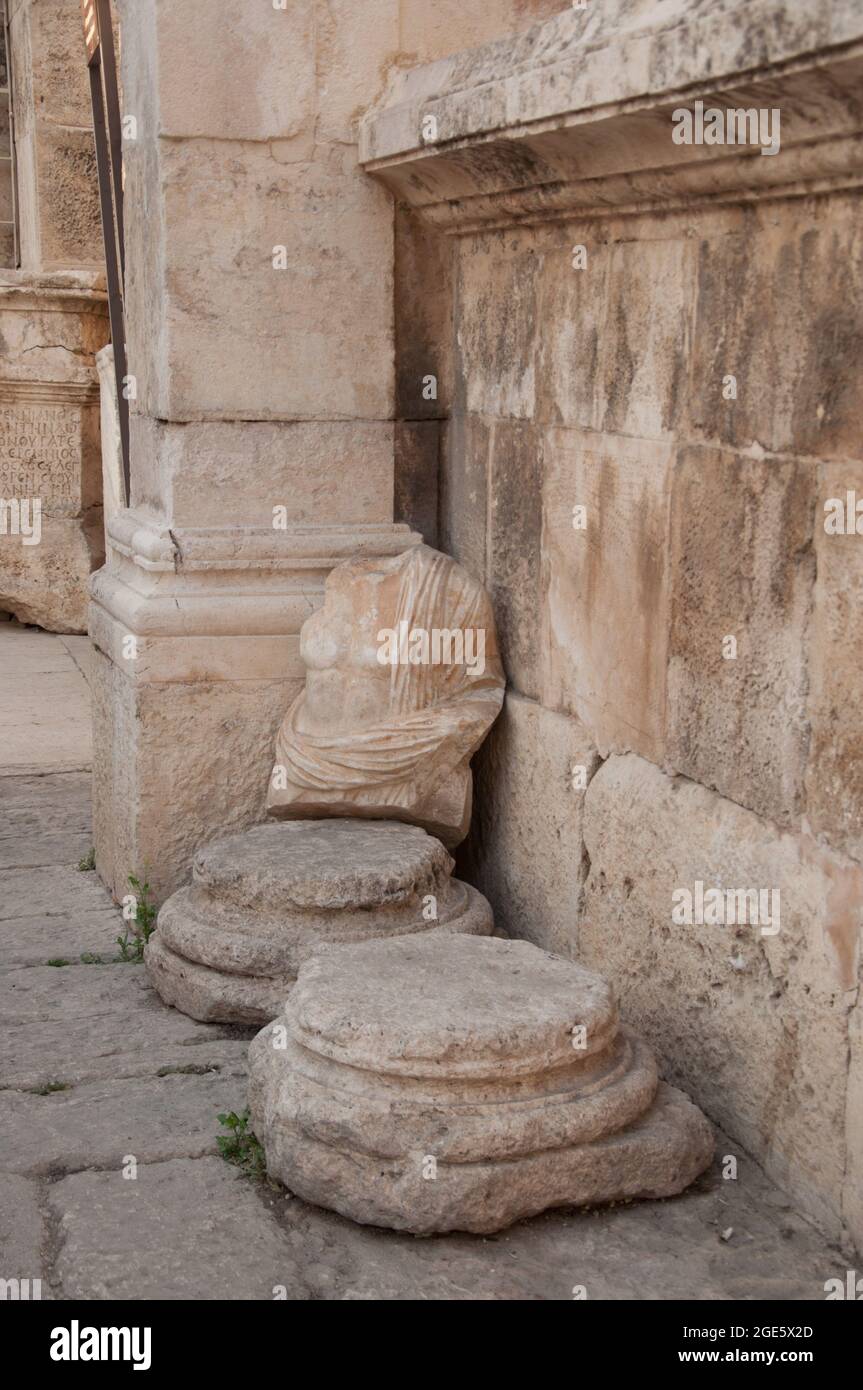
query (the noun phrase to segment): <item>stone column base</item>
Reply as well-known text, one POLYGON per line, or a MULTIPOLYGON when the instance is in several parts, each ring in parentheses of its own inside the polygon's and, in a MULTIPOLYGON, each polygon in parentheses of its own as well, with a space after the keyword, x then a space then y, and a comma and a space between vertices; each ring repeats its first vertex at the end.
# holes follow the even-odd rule
POLYGON ((611 989, 600 976, 524 942, 433 933, 347 946, 306 963, 283 1013, 254 1039, 250 1049, 250 1105, 255 1132, 265 1148, 268 1172, 300 1197, 360 1222, 426 1235, 459 1230, 488 1234, 548 1208, 678 1194, 707 1167, 715 1146, 708 1121, 683 1093, 660 1083, 649 1048, 620 1029, 611 989))

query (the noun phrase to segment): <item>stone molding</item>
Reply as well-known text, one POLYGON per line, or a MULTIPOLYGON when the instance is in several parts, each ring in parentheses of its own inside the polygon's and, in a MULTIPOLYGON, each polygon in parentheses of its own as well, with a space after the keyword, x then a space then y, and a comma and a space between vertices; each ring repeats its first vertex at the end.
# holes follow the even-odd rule
POLYGON ((360 160, 364 167, 442 231, 454 234, 571 217, 665 210, 698 202, 816 193, 863 184, 863 120, 856 95, 863 79, 863 12, 842 0, 825 0, 816 11, 792 15, 775 0, 754 0, 747 4, 649 29, 588 35, 584 12, 573 11, 530 30, 516 41, 492 44, 403 74, 387 104, 368 116, 361 127, 360 160), (754 147, 675 145, 671 138, 671 111, 700 99, 706 106, 780 108, 783 140, 778 155, 766 158, 754 147), (437 121, 437 139, 424 145, 421 126, 429 115, 437 121))
POLYGON ((132 508, 117 515, 109 525, 109 542, 112 549, 142 569, 155 572, 209 570, 220 571, 264 568, 285 571, 327 571, 340 561, 359 556, 395 555, 422 541, 406 524, 379 523, 360 525, 299 525, 283 530, 271 527, 173 528, 132 508))
POLYGON ((100 397, 98 382, 60 381, 49 381, 25 379, 0 380, 0 404, 83 405, 97 403, 100 397))

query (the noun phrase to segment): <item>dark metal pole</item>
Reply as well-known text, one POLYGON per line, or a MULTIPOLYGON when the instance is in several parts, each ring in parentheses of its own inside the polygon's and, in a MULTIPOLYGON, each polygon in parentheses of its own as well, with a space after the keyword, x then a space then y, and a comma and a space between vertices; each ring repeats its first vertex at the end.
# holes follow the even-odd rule
POLYGON ((100 40, 99 60, 101 66, 110 151, 110 165, 113 181, 114 207, 121 276, 125 283, 125 258, 122 171, 122 137, 119 94, 114 47, 110 0, 96 0, 100 40))
POLYGON ((127 369, 121 276, 118 259, 113 208, 109 145, 102 101, 102 89, 99 62, 92 62, 89 67, 101 214, 106 262, 109 314, 113 347, 121 441, 125 499, 126 507, 130 504, 129 406, 125 391, 127 369))

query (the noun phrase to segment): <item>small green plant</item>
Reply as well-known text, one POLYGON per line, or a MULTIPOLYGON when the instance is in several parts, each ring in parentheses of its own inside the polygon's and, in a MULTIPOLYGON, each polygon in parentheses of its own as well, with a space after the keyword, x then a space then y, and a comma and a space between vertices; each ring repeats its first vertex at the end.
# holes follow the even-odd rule
POLYGON ((69 966, 71 962, 64 958, 51 958, 46 963, 47 966, 58 968, 69 966))
POLYGON ((49 1082, 34 1088, 31 1093, 40 1096, 45 1096, 70 1089, 68 1083, 53 1082, 49 1082))
POLYGON ((266 1168, 264 1150, 258 1139, 248 1128, 250 1113, 248 1109, 239 1114, 233 1112, 218 1114, 218 1122, 230 1133, 218 1136, 217 1141, 220 1154, 226 1161, 242 1169, 247 1176, 260 1179, 266 1177, 266 1168))
POLYGON ((95 870, 95 848, 91 848, 87 855, 79 861, 77 868, 79 872, 90 872, 95 870))
POLYGON ((128 882, 132 889, 135 905, 134 916, 125 928, 123 935, 116 938, 120 950, 119 961, 137 963, 142 961, 146 944, 155 929, 158 910, 152 903, 149 896, 151 891, 149 883, 129 874, 128 882))

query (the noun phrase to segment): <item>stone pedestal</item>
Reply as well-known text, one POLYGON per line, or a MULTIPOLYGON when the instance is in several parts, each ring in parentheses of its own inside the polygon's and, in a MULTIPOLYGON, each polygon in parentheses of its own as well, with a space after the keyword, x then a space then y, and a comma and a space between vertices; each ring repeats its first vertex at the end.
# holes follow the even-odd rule
POLYGON ((602 977, 524 942, 438 935, 381 940, 320 955, 304 966, 282 1015, 257 1036, 250 1048, 250 1104, 255 1131, 265 1147, 268 1171, 298 1196, 358 1221, 424 1234, 456 1230, 489 1233, 548 1208, 680 1193, 709 1163, 714 1149, 710 1125, 683 1093, 659 1082, 652 1056, 642 1043, 620 1029, 612 991, 602 977))
POLYGON ((43 273, 0 271, 0 340, 4 344, 0 366, 0 565, 0 606, 23 622, 62 632, 83 632, 87 625, 87 584, 91 571, 102 563, 104 556, 99 428, 99 393, 94 357, 108 335, 107 307, 102 276, 90 271, 43 273))
POLYGON ((161 908, 157 930, 144 953, 150 979, 164 1001, 203 1021, 262 1023, 279 1014, 303 964, 320 948, 398 935, 450 933, 486 934, 492 932, 492 913, 485 899, 473 888, 450 877, 454 863, 442 845, 421 829, 391 822, 337 821, 299 821, 263 826, 214 842, 194 856, 192 886, 178 890, 161 908))

